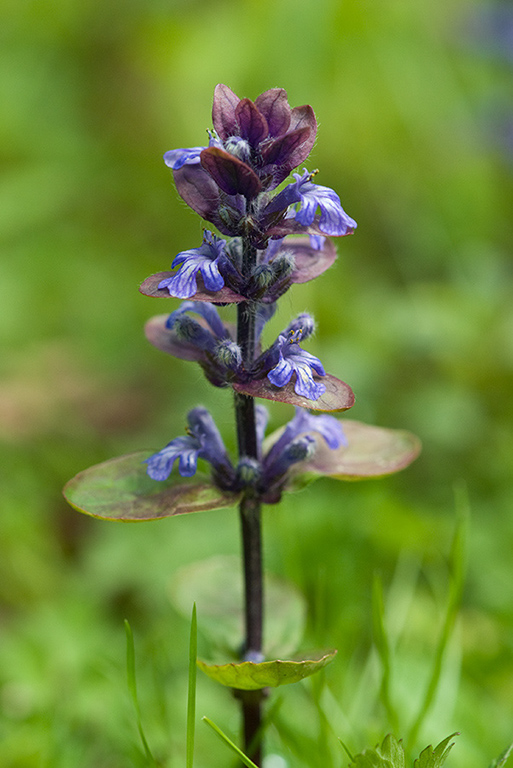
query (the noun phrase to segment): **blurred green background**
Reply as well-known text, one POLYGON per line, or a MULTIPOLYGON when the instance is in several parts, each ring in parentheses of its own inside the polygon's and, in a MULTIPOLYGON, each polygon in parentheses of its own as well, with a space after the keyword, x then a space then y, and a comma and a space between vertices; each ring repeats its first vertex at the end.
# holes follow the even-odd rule
MULTIPOLYGON (((136 288, 148 274, 168 268, 176 252, 200 244, 202 223, 179 199, 161 157, 165 150, 204 143, 215 83, 225 82, 242 97, 285 86, 291 105, 313 104, 319 123, 318 140, 307 167, 320 169, 317 182, 337 189, 344 207, 359 223, 356 235, 339 241, 336 267, 314 283, 298 286, 283 298, 275 330, 306 308, 316 316, 319 331, 308 349, 353 387, 358 401, 350 417, 383 426, 409 429, 421 436, 425 450, 415 465, 397 477, 358 485, 319 482, 264 513, 267 570, 293 582, 307 597, 310 616, 305 646, 338 647, 338 658, 319 681, 284 689, 277 723, 268 734, 275 767, 330 765, 346 764, 335 734, 356 753, 393 728, 379 699, 381 670, 373 647, 371 593, 374 573, 382 574, 394 654, 392 689, 402 737, 407 733, 426 686, 449 592, 449 549, 456 523, 455 489, 467 494, 471 511, 463 602, 444 661, 440 691, 420 733, 418 748, 461 731, 448 765, 485 767, 513 738, 513 435, 512 430, 513 304, 511 248, 512 147, 508 145, 512 47, 504 48, 504 25, 491 23, 495 6, 458 0, 416 1, 166 0, 4 0, 0 14, 0 140, 1 335, 0 426, 0 764, 6 768, 112 768, 145 764, 126 687, 123 619, 128 617, 135 635, 142 715, 149 741, 164 766, 184 765, 188 623, 169 602, 169 581, 179 567, 217 553, 239 553, 238 521, 234 509, 130 527, 83 518, 64 504, 60 487, 80 469, 127 451, 160 447, 183 430, 185 412, 199 402, 212 408, 231 448, 234 442, 229 392, 210 388, 195 365, 167 358, 146 343, 142 330, 146 318, 177 306, 140 296, 136 288)), ((203 678, 198 684, 198 715, 206 714, 236 738, 239 712, 228 694, 203 678)), ((197 767, 225 764, 231 758, 208 730, 198 725, 197 767)), ((292 415, 286 406, 272 410, 273 427, 292 415)))

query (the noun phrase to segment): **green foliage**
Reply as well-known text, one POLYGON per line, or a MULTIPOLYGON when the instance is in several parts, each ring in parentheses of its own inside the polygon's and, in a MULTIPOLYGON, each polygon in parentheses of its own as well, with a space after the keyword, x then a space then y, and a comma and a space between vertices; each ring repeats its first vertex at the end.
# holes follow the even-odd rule
POLYGON ((136 715, 138 729, 140 736, 148 762, 154 766, 158 766, 152 754, 143 729, 137 691, 135 665, 135 651, 133 635, 129 622, 125 620, 125 626, 127 646, 127 678, 130 695, 132 699, 136 715))
POLYGON ((450 556, 451 576, 449 584, 449 592, 444 620, 432 664, 432 670, 420 710, 411 728, 408 739, 409 744, 414 744, 437 691, 442 672, 442 664, 447 647, 458 613, 464 581, 464 574, 466 558, 466 531, 469 511, 467 497, 461 491, 458 500, 460 505, 457 510, 458 518, 456 530, 453 538, 450 556))
POLYGON ((440 768, 444 763, 446 758, 454 745, 454 743, 449 744, 450 740, 455 736, 460 734, 454 733, 445 739, 436 747, 429 746, 421 752, 419 758, 414 761, 414 768, 440 768))
POLYGON ((196 701, 196 681, 197 639, 197 617, 196 606, 194 603, 192 612, 191 621, 189 651, 189 670, 188 687, 187 710, 186 754, 186 768, 193 768, 195 727, 196 701))
POLYGON ((63 492, 66 499, 76 510, 92 516, 111 521, 134 522, 153 520, 194 512, 217 509, 237 504, 238 495, 221 491, 199 473, 190 481, 178 480, 176 474, 172 473, 166 481, 157 483, 148 476, 144 462, 151 454, 147 452, 138 452, 106 461, 81 472, 66 484, 63 492))
POLYGON ((296 683, 322 669, 334 659, 337 652, 332 651, 316 659, 309 659, 298 661, 288 661, 278 660, 266 661, 258 663, 248 662, 230 663, 222 665, 207 664, 199 659, 197 663, 200 669, 208 676, 225 686, 242 690, 256 690, 266 687, 274 687, 296 683))
MULTIPOLYGON (((200 616, 200 632, 208 638, 208 657, 226 659, 227 653, 232 659, 237 659, 243 636, 243 588, 240 562, 236 556, 215 556, 205 560, 192 563, 177 571, 170 583, 169 592, 174 607, 184 616, 188 616, 191 602, 195 600, 200 616)), ((306 623, 306 605, 304 597, 294 585, 268 574, 266 578, 266 587, 264 597, 264 607, 266 618, 264 629, 264 653, 269 659, 274 656, 285 657, 296 652, 302 641, 306 623)))
MULTIPOLYGON (((358 768, 405 768, 405 755, 402 741, 398 741, 393 734, 387 734, 381 744, 372 749, 366 749, 360 754, 351 759, 351 764, 358 768)), ((429 746, 421 752, 419 758, 414 761, 414 768, 441 768, 453 745, 448 743, 456 734, 452 734, 434 748, 429 746)))
POLYGON ((502 768, 505 764, 510 756, 513 752, 513 744, 511 744, 498 758, 492 761, 489 768, 502 768))
POLYGON ((240 759, 248 768, 258 768, 229 738, 214 722, 205 716, 201 719, 216 733, 223 743, 227 745, 240 759))
POLYGON ((387 713, 389 720, 394 727, 398 729, 398 716, 392 700, 391 685, 391 666, 392 664, 390 643, 387 635, 383 597, 383 591, 381 581, 377 575, 374 580, 373 591, 373 621, 374 639, 379 655, 383 671, 380 693, 380 697, 387 713))

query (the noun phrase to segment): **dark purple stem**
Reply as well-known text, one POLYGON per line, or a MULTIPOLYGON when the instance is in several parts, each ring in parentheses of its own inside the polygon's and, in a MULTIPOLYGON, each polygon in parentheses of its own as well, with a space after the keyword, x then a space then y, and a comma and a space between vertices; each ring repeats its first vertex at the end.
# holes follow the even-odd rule
MULTIPOLYGON (((247 486, 239 507, 240 514, 243 558, 245 606, 245 639, 243 653, 244 658, 259 659, 262 651, 263 605, 262 551, 261 536, 261 504, 253 489, 247 486)), ((261 739, 259 735, 262 715, 261 703, 263 696, 262 691, 238 691, 237 696, 241 702, 244 732, 244 747, 251 759, 259 766, 261 761, 261 739)), ((258 459, 254 398, 235 393, 235 403, 239 456, 258 459)), ((251 302, 242 302, 238 307, 237 341, 242 350, 243 362, 246 368, 251 368, 255 355, 255 327, 256 305, 251 302)), ((256 250, 246 242, 243 257, 243 273, 249 276, 256 262, 256 250)))

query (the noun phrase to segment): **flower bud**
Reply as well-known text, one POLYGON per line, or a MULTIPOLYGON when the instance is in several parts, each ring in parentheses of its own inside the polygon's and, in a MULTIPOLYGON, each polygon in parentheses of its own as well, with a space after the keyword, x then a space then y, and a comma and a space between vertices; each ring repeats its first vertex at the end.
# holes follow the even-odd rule
POLYGON ((315 452, 316 445, 315 443, 315 439, 309 435, 305 435, 292 441, 287 447, 283 454, 283 461, 290 465, 297 462, 311 458, 315 452))
POLYGON ((251 157, 251 149, 248 142, 240 137, 236 136, 231 136, 224 142, 224 147, 225 151, 233 155, 244 162, 248 162, 251 157))
POLYGON ((224 225, 229 228, 230 234, 234 235, 238 234, 241 217, 240 213, 230 206, 226 205, 220 205, 217 212, 219 218, 224 225))
POLYGON ((173 329, 180 340, 195 343, 197 340, 199 335, 204 332, 199 323, 189 316, 185 314, 181 314, 174 318, 173 329))
POLYGON ((227 255, 231 263, 237 267, 240 268, 242 264, 243 251, 242 242, 241 238, 237 237, 231 240, 228 244, 225 249, 227 255))
POLYGON ((253 272, 251 280, 255 287, 265 289, 271 286, 275 282, 276 278, 272 265, 263 264, 258 266, 253 272))
POLYGON ((237 467, 237 480, 240 487, 256 486, 261 476, 261 466, 258 460, 244 455, 240 460, 237 467))
POLYGON ((284 253, 278 255, 273 261, 271 265, 277 280, 282 280, 288 278, 293 272, 295 265, 295 258, 293 253, 285 251, 284 253))
POLYGON ((227 339, 226 339, 219 342, 216 346, 214 353, 216 361, 224 367, 232 370, 236 370, 242 365, 242 354, 239 345, 232 341, 227 339))

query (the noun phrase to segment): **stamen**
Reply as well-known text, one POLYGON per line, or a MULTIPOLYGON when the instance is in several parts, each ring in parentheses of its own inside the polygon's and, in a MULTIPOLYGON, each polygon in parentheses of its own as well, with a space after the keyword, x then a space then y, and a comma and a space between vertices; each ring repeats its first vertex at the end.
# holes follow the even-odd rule
POLYGON ((298 343, 301 341, 303 334, 303 330, 304 329, 300 328, 295 330, 290 330, 289 333, 288 343, 291 344, 298 343))

